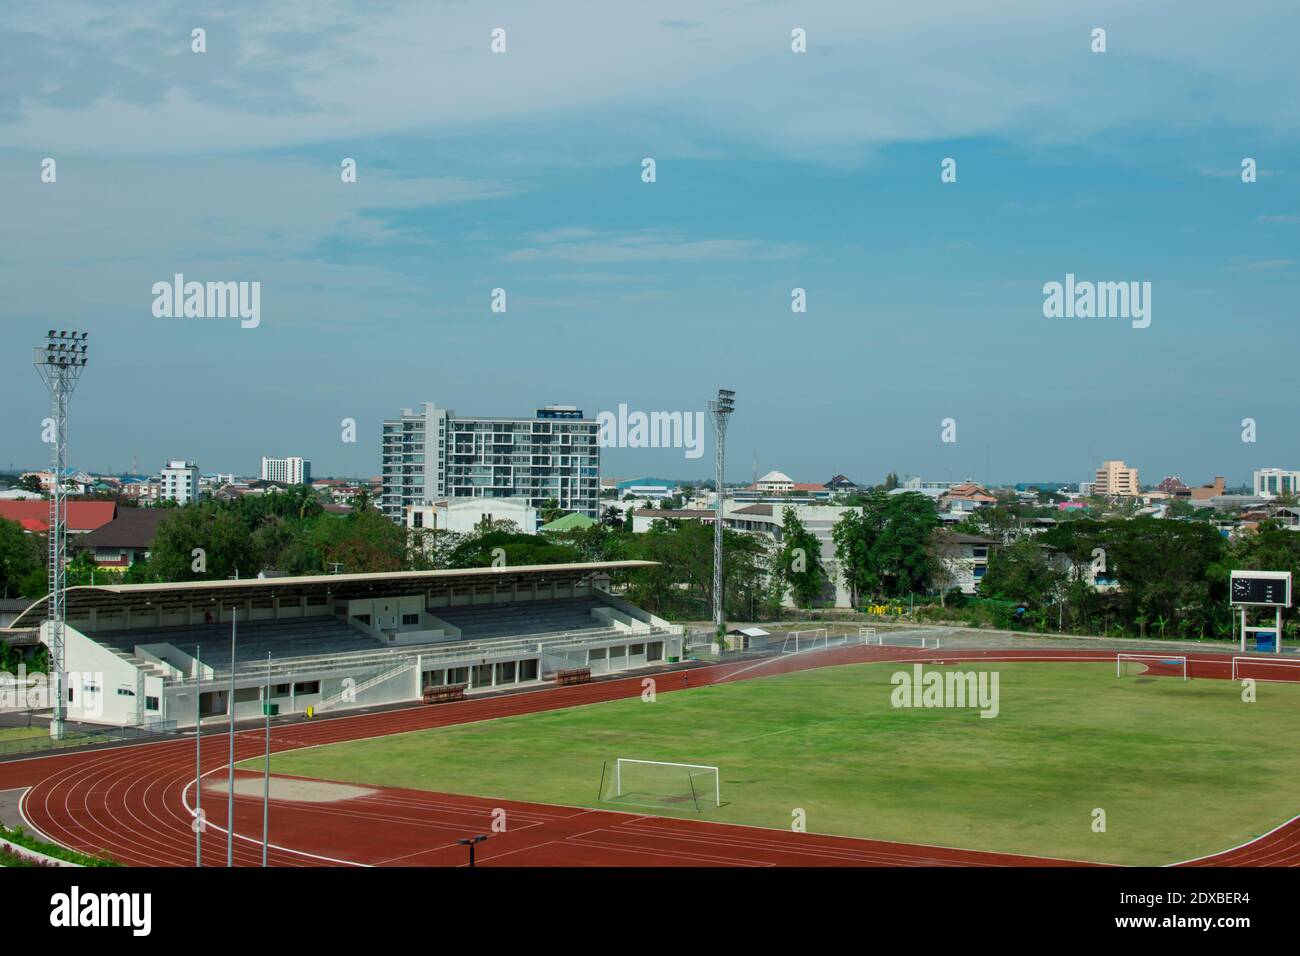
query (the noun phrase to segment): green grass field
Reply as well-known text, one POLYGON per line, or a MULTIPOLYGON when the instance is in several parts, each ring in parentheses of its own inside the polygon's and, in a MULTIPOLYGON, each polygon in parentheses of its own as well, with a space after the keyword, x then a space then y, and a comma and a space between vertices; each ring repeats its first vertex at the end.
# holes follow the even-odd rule
POLYGON ((48 726, 36 726, 31 728, 23 727, 0 727, 0 741, 23 739, 30 737, 39 737, 44 736, 48 737, 50 732, 48 726))
MULTIPOLYGON (((1300 809, 1300 685, 1260 684, 1257 703, 1243 703, 1238 683, 1115 676, 1113 664, 968 664, 956 670, 997 670, 1000 681, 1000 714, 987 720, 971 709, 894 709, 890 702, 892 663, 843 666, 662 694, 652 703, 631 699, 308 749, 274 757, 273 772, 327 779, 579 806, 609 806, 596 801, 604 762, 619 756, 720 766, 723 806, 703 814, 707 819, 789 829, 794 808, 806 810, 808 831, 1120 864, 1156 865, 1223 850, 1269 830, 1300 809), (1106 833, 1092 832, 1094 807, 1106 810, 1106 833)), ((696 816, 692 811, 662 810, 663 815, 696 816)))

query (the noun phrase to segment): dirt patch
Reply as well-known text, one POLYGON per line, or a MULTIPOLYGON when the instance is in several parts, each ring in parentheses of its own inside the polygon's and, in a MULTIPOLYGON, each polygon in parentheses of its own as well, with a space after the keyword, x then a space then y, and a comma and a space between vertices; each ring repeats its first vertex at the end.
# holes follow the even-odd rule
MULTIPOLYGON (((270 797, 278 801, 313 803, 331 803, 368 796, 376 792, 368 788, 336 783, 276 777, 272 776, 270 782, 270 797)), ((262 798, 264 791, 264 780, 260 777, 237 776, 235 782, 236 796, 262 798)), ((226 779, 208 781, 204 790, 223 794, 227 792, 228 786, 226 779)))

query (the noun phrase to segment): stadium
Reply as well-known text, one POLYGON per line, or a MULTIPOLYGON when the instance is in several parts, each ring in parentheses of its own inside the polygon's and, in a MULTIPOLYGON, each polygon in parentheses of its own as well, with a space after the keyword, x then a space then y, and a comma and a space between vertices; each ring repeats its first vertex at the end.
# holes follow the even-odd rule
MULTIPOLYGON (((1180 644, 1037 636, 895 623, 807 625, 722 649, 627 602, 609 590, 609 575, 647 562, 602 563, 76 588, 67 590, 68 716, 76 727, 103 727, 106 742, 29 754, 0 750, 0 819, 71 851, 135 866, 462 866, 472 845, 478 866, 851 866, 1294 865, 1300 862, 1294 753, 1300 739, 1300 661, 1289 655, 1254 655, 1180 644)), ((21 613, 7 636, 40 634, 43 601, 21 613)))
MULTIPOLYGON (((245 720, 262 714, 264 705, 283 715, 419 700, 430 686, 463 685, 468 692, 538 684, 545 674, 579 664, 597 673, 642 667, 681 655, 681 629, 628 604, 599 587, 611 572, 644 566, 645 561, 593 564, 321 576, 68 588, 66 631, 70 719, 119 726, 193 727, 197 720, 223 715, 245 720)), ((40 625, 49 598, 34 604, 14 621, 11 631, 40 625)))

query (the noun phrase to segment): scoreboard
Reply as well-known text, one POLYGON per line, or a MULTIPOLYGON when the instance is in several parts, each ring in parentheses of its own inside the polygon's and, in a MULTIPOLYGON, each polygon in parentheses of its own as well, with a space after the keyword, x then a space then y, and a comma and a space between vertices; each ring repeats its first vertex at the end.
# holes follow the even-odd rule
POLYGON ((1230 590, 1230 602, 1235 605, 1260 605, 1289 607, 1291 603, 1291 572, 1241 571, 1233 571, 1231 575, 1230 590))

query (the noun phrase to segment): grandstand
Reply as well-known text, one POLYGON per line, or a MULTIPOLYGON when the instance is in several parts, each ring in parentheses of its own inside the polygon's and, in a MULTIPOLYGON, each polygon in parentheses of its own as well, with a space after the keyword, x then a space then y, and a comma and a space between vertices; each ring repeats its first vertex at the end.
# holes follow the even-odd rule
MULTIPOLYGON (((639 561, 574 564, 70 588, 67 592, 67 662, 71 719, 119 725, 194 725, 196 690, 202 718, 228 716, 233 672, 235 718, 256 717, 267 703, 282 714, 379 705, 419 699, 428 685, 465 684, 470 693, 541 683, 558 669, 587 665, 595 674, 649 666, 681 653, 682 629, 608 593, 608 573, 652 564, 639 561)), ((42 627, 47 598, 20 613, 13 628, 42 627)))

